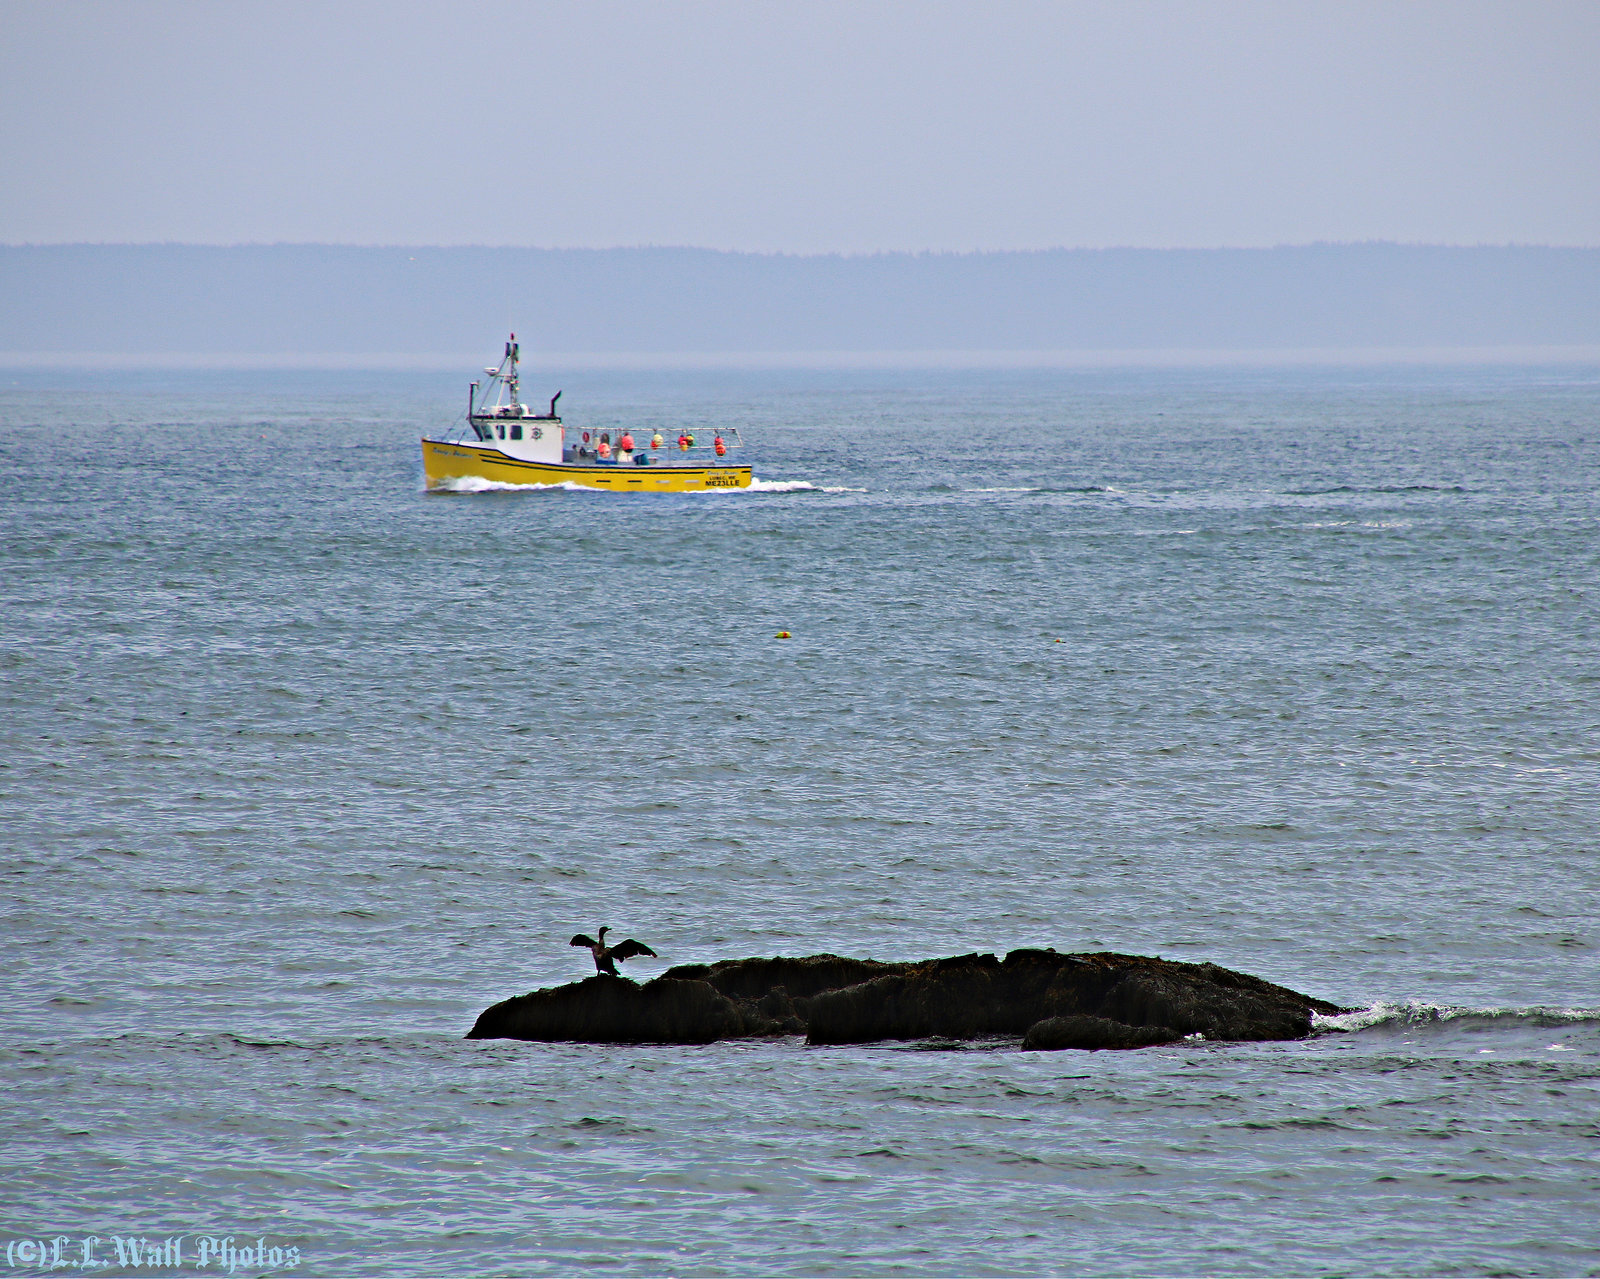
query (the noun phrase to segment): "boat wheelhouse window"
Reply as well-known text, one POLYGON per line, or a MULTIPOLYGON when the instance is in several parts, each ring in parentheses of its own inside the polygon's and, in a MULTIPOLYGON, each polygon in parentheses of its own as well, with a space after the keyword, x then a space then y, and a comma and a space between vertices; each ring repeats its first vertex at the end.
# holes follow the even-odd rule
POLYGON ((506 431, 504 423, 497 424, 497 430, 498 438, 502 440, 506 439, 506 431))
POLYGON ((514 423, 511 428, 511 433, 510 438, 513 440, 521 440, 523 437, 523 431, 520 423, 514 423))

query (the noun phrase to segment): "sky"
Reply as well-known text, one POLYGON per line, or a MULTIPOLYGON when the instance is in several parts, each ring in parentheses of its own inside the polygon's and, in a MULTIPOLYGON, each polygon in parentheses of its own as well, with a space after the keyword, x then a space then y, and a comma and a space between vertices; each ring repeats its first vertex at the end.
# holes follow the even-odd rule
POLYGON ((848 253, 1107 247, 1216 247, 1382 240, 1408 243, 1600 246, 1600 1, 1255 3, 1021 3, 725 2, 687 3, 256 0, 0 0, 0 243, 143 242, 609 246, 682 245, 761 252, 848 253))

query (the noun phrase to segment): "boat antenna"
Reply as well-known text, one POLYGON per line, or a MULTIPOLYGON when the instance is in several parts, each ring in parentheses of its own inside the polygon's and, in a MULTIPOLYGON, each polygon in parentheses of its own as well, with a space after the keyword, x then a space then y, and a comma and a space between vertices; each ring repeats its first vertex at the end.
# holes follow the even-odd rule
POLYGON ((506 356, 509 366, 509 373, 505 379, 509 390, 511 403, 514 409, 520 405, 518 367, 519 345, 516 341, 514 332, 512 331, 506 345, 506 356))

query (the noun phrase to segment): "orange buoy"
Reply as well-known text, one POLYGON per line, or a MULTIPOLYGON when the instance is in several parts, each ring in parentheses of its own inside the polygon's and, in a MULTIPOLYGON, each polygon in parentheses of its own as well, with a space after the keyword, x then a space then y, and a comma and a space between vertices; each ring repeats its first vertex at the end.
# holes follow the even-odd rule
POLYGON ((724 440, 719 434, 715 439, 714 444, 715 452, 717 456, 722 456, 726 454, 727 449, 724 440))
POLYGON ((628 451, 634 450, 634 441, 630 433, 624 433, 619 442, 621 449, 628 451))

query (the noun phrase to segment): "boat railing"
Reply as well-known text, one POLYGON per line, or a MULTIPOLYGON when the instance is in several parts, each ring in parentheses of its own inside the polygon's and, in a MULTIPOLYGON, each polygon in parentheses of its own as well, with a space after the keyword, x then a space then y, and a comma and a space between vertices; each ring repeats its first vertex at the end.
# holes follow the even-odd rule
MULTIPOLYGON (((596 455, 600 434, 640 433, 617 427, 591 428, 579 433, 589 435, 588 439, 569 439, 565 450, 574 460, 603 465, 634 465, 685 466, 728 465, 735 464, 725 455, 746 446, 738 428, 731 426, 712 431, 712 443, 696 442, 686 447, 666 437, 664 432, 651 432, 664 436, 660 447, 651 447, 649 435, 643 435, 643 444, 636 444, 627 461, 619 460, 615 451, 603 458, 596 455), (722 442, 723 452, 717 453, 717 439, 722 442)), ((615 442, 607 441, 612 449, 616 449, 615 442)))
MULTIPOLYGON (((714 446, 694 446, 686 450, 674 446, 657 449, 634 449, 626 459, 619 458, 616 453, 606 457, 599 457, 593 445, 569 445, 564 450, 573 461, 596 465, 678 467, 689 466, 699 467, 735 464, 730 456, 716 454, 714 446)), ((734 448, 730 445, 724 453, 731 454, 734 448)))
MULTIPOLYGON (((681 447, 675 440, 664 438, 660 448, 650 448, 647 435, 643 447, 635 446, 627 462, 620 462, 614 454, 607 458, 598 458, 596 445, 601 433, 620 433, 628 428, 607 427, 600 429, 589 427, 590 441, 583 442, 578 438, 583 430, 569 425, 564 428, 568 433, 563 451, 571 460, 603 465, 707 466, 736 464, 725 455, 746 447, 738 428, 732 426, 713 432, 713 442, 681 447), (715 440, 719 434, 723 440, 724 454, 717 454, 715 440), (647 459, 643 464, 636 461, 641 455, 647 459)), ((487 427, 501 423, 562 423, 560 416, 526 412, 526 406, 519 406, 523 411, 515 412, 508 406, 500 411, 480 406, 471 414, 464 414, 436 438, 443 443, 488 442, 477 424, 487 427)))

